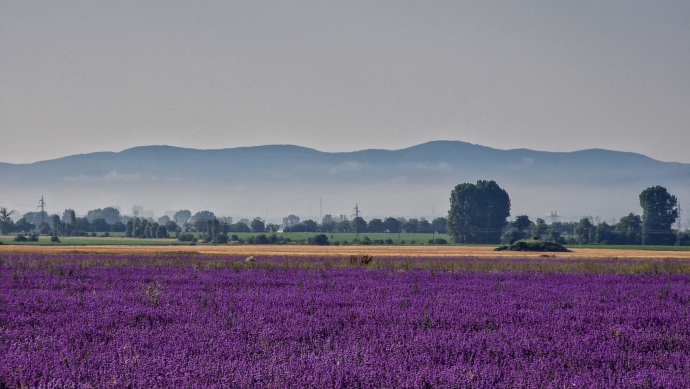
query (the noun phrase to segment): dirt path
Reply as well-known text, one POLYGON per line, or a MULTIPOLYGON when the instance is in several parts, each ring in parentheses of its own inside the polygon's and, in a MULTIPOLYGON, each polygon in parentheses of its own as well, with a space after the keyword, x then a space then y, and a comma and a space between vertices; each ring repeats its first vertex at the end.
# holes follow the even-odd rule
POLYGON ((70 254, 75 253, 149 255, 172 253, 182 253, 212 255, 267 256, 345 256, 366 254, 381 257, 405 256, 418 257, 537 257, 547 254, 562 258, 667 258, 690 259, 690 251, 658 251, 590 248, 584 249, 573 249, 573 253, 532 253, 510 252, 495 252, 492 247, 454 246, 295 246, 289 245, 273 246, 269 245, 253 246, 240 245, 236 246, 86 246, 24 246, 0 245, 0 254, 10 253, 70 254))

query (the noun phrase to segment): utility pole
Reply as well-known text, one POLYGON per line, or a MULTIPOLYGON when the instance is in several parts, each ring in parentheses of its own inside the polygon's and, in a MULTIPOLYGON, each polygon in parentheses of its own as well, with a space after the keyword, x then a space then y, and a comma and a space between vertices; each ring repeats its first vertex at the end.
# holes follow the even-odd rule
POLYGON ((41 224, 45 223, 45 219, 44 221, 45 215, 45 206, 47 205, 44 201, 43 195, 39 202, 39 206, 36 207, 41 209, 41 224))
POLYGON ((356 202, 356 205, 354 209, 355 213, 352 215, 355 216, 355 228, 356 238, 358 241, 358 220, 360 212, 358 208, 358 204, 356 202))
POLYGON ((322 205, 322 197, 320 197, 320 218, 322 222, 323 220, 322 205))
POLYGON ((679 200, 678 202, 678 207, 677 205, 678 211, 678 230, 680 233, 682 226, 682 221, 681 223, 682 217, 682 210, 679 200))

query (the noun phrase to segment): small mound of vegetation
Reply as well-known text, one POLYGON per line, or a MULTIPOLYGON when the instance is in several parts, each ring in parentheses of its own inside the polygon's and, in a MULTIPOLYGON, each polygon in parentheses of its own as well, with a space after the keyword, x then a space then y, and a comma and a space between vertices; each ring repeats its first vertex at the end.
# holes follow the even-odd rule
POLYGON ((495 251, 511 251, 534 252, 572 252, 562 245, 557 243, 553 242, 531 239, 532 240, 520 240, 515 242, 508 245, 501 246, 495 249, 495 251))

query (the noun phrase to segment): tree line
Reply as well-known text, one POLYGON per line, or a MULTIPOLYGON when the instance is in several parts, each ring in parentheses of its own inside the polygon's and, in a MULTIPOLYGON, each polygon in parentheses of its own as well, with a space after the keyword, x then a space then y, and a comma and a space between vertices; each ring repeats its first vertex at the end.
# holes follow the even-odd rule
POLYGON ((531 238, 571 245, 677 245, 690 246, 690 234, 672 228, 679 215, 677 198, 669 193, 666 188, 659 186, 650 187, 642 191, 639 196, 642 215, 630 214, 622 218, 615 224, 609 224, 605 222, 593 223, 592 218, 587 217, 572 223, 555 222, 549 225, 541 217, 532 222, 527 215, 518 215, 513 222, 508 222, 511 206, 510 198, 507 192, 498 186, 495 181, 477 181, 477 184, 466 183, 456 186, 451 193, 448 220, 448 233, 455 242, 467 244, 488 244, 511 243, 519 240, 531 238))
POLYGON ((28 212, 15 222, 6 208, 0 208, 0 231, 4 236, 15 232, 49 235, 56 237, 94 235, 98 233, 123 232, 126 237, 139 238, 175 238, 185 241, 227 242, 234 239, 231 233, 249 232, 274 234, 281 230, 286 234, 293 232, 308 232, 328 234, 341 233, 448 233, 457 244, 491 244, 508 243, 530 238, 572 245, 690 245, 690 234, 672 229, 679 215, 676 197, 660 186, 649 187, 639 194, 642 215, 631 213, 614 224, 597 222, 588 216, 576 222, 555 222, 548 225, 541 217, 533 221, 526 215, 519 215, 509 223, 511 204, 509 194, 494 181, 458 184, 451 192, 448 217, 438 217, 430 221, 423 218, 373 218, 367 221, 361 217, 349 219, 344 215, 337 216, 325 215, 320 223, 310 219, 302 221, 296 214, 284 217, 282 225, 267 223, 260 218, 244 219, 234 222, 231 217, 217 217, 213 212, 206 210, 193 214, 188 210, 180 210, 171 217, 163 216, 157 219, 124 216, 114 207, 90 210, 84 217, 77 217, 73 209, 66 209, 61 216, 44 212, 28 212))

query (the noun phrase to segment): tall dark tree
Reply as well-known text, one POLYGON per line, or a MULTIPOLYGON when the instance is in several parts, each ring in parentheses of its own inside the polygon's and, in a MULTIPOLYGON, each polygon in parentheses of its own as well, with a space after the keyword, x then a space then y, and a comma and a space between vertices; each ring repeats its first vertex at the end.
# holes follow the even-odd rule
POLYGON ((31 223, 26 219, 23 217, 17 221, 14 225, 14 229, 20 231, 25 232, 29 232, 33 231, 36 227, 36 225, 31 223))
POLYGON ((402 227, 405 232, 408 233, 416 233, 420 230, 418 230, 419 226, 419 220, 415 218, 412 218, 402 223, 402 227))
POLYGON ((56 237, 60 235, 61 225, 62 224, 58 215, 55 214, 52 216, 53 236, 57 236, 56 237))
POLYGON ((96 218, 98 219, 94 219, 91 223, 91 229, 96 232, 110 232, 111 228, 109 224, 107 223, 105 219, 101 218, 96 218))
POLYGON ((659 186, 655 186, 646 189, 639 194, 640 204, 643 210, 642 220, 643 238, 645 244, 660 245, 667 245, 675 243, 676 237, 672 230, 672 225, 678 219, 677 198, 669 193, 666 188, 659 186))
POLYGON ((453 238, 456 243, 499 243, 502 232, 507 223, 507 219, 510 215, 511 202, 508 193, 497 185, 495 181, 477 181, 476 184, 466 183, 457 185, 451 193, 447 227, 448 232, 453 238))
POLYGON ((390 217, 384 220, 385 227, 388 232, 393 233, 399 233, 401 228, 401 224, 397 219, 390 217))
POLYGON ((299 223, 300 222, 300 218, 298 216, 294 215, 290 215, 284 218, 283 219, 283 226, 288 227, 290 227, 299 223))
POLYGON ((434 231, 441 234, 445 234, 447 231, 447 218, 443 217, 436 217, 431 223, 432 227, 434 231))
POLYGON ((8 209, 4 207, 0 207, 0 234, 5 235, 11 234, 14 224, 10 216, 15 211, 8 211, 8 209))
POLYGON ((520 216, 516 216, 516 220, 512 223, 513 227, 517 229, 519 231, 523 231, 530 228, 532 223, 527 215, 518 215, 520 216))
POLYGON ((534 235, 540 238, 547 232, 548 228, 548 226, 545 221, 541 218, 537 218, 535 222, 534 233, 534 235))
POLYGON ((367 228, 368 232, 377 233, 384 232, 385 228, 385 225, 382 220, 377 218, 374 218, 369 221, 367 228))
POLYGON ((126 224, 125 237, 132 237, 134 233, 134 222, 131 218, 126 224))
POLYGON ((188 223, 192 216, 191 212, 188 210, 181 210, 179 211, 178 211, 174 214, 173 219, 180 227, 185 226, 186 223, 188 223))
POLYGON ((579 222, 574 228, 573 232, 576 243, 581 244, 587 244, 594 243, 595 239, 595 227, 588 218, 582 218, 579 222))
POLYGON ((423 233, 430 233, 434 232, 431 224, 429 221, 422 217, 418 222, 418 232, 423 233))
POLYGON ((361 217, 356 217, 349 223, 351 223, 352 231, 358 233, 362 233, 367 232, 367 222, 361 217))
POLYGON ((213 212, 207 210, 203 210, 196 213, 191 218, 190 222, 193 223, 197 221, 198 220, 211 220, 215 218, 215 216, 213 212))
POLYGON ((251 221, 250 226, 252 232, 265 232, 265 223, 266 222, 262 221, 258 216, 251 221))
POLYGON ((641 216, 631 213, 627 216, 622 217, 614 227, 615 231, 619 234, 619 244, 641 244, 642 220, 641 216))

